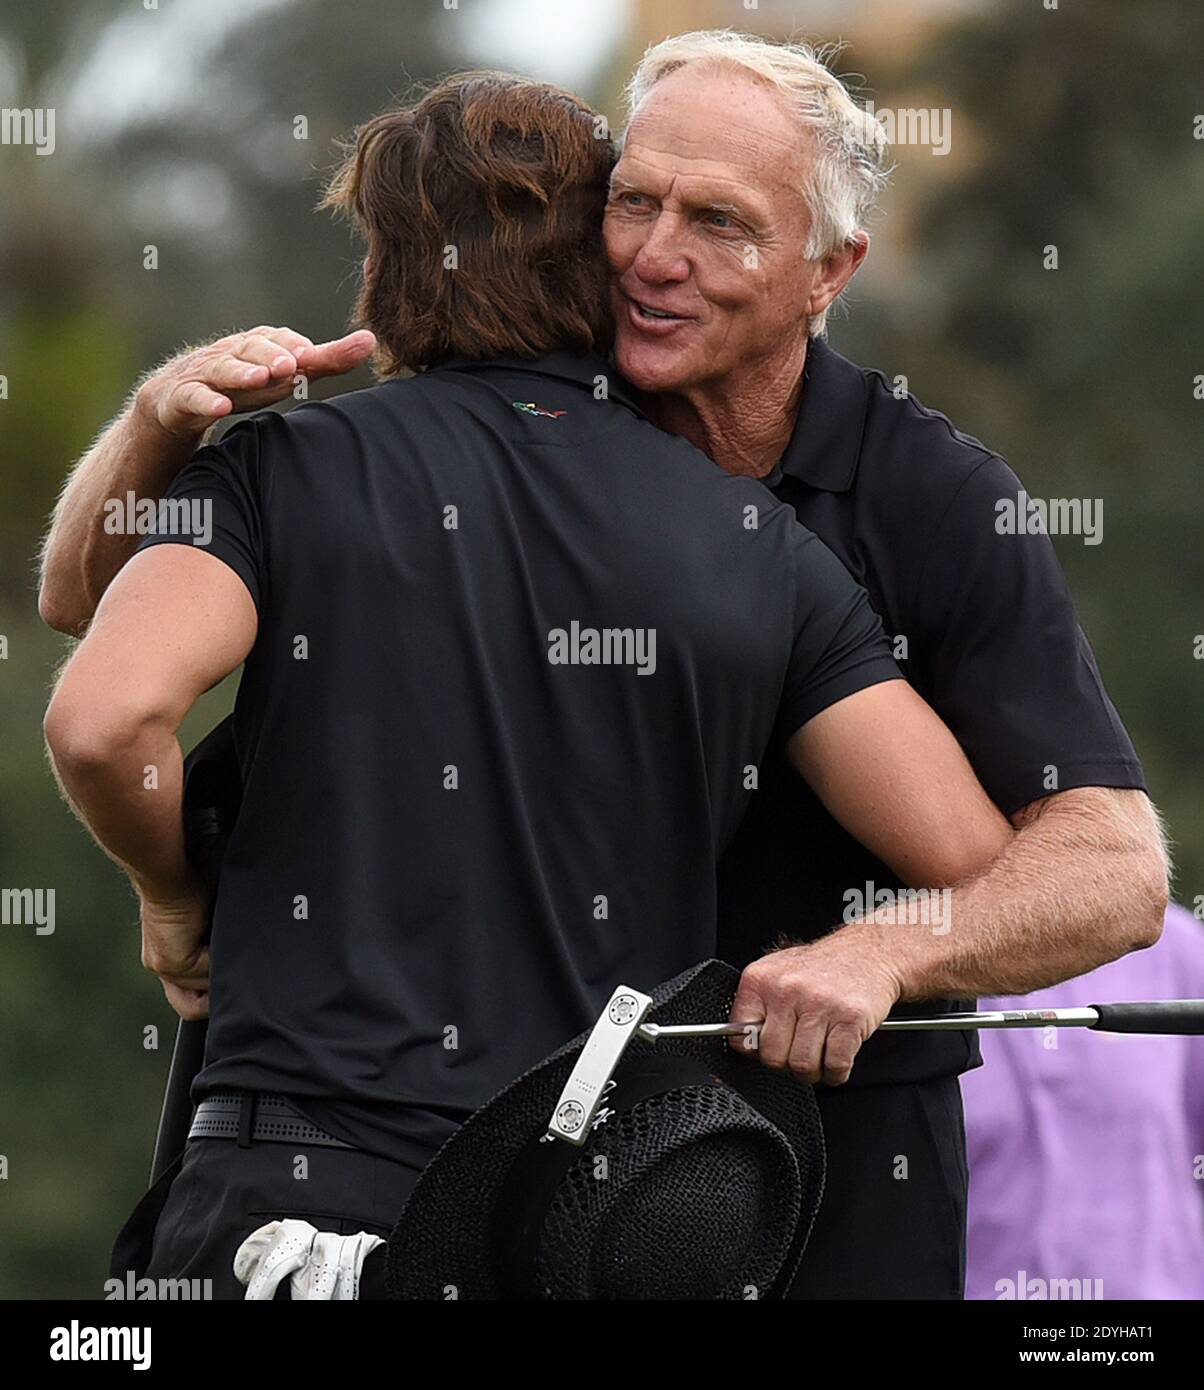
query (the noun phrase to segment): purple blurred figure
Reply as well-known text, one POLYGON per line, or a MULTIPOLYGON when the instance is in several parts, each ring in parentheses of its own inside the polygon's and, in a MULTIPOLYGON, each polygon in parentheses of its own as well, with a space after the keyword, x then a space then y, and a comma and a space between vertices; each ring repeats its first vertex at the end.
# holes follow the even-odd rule
MULTIPOLYGON (((970 1172, 966 1298, 975 1299, 1074 1297, 1114 1299, 1204 1299, 1204 1037, 1120 1035, 1078 1030, 982 1030, 983 1067, 962 1077, 970 1172)), ((1080 1006, 1127 1000, 1204 997, 1204 928, 1185 908, 1170 905, 1161 942, 1066 983, 1024 996, 980 1000, 983 1010, 1080 1006)))

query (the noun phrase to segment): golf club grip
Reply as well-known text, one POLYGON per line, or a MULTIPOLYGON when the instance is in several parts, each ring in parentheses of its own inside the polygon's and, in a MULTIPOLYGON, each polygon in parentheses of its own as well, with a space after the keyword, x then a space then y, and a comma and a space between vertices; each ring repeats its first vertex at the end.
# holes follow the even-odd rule
POLYGON ((201 1069, 207 1031, 207 1020, 181 1020, 178 1026, 154 1148, 150 1181, 152 1186, 185 1147, 193 1113, 190 1091, 192 1082, 201 1069))
POLYGON ((1105 1004, 1093 1004, 1100 1017, 1094 1028, 1099 1031, 1136 1034, 1191 1035, 1204 1034, 1204 999, 1187 999, 1105 1004))

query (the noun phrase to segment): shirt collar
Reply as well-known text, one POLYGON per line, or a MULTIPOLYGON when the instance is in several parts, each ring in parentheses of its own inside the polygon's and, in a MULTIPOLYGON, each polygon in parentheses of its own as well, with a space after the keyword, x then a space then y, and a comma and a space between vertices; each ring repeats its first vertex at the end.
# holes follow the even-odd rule
POLYGON ((503 356, 479 360, 461 357, 445 360, 428 369, 432 372, 446 370, 479 371, 500 370, 552 377, 573 382, 594 391, 597 377, 605 378, 608 398, 620 402, 642 416, 635 390, 621 375, 612 362, 597 354, 576 354, 568 352, 554 352, 532 359, 503 356))
POLYGON ((859 460, 868 402, 868 380, 864 371, 831 349, 822 339, 814 338, 808 343, 799 409, 792 435, 779 466, 782 471, 819 490, 845 493, 852 487, 859 460))

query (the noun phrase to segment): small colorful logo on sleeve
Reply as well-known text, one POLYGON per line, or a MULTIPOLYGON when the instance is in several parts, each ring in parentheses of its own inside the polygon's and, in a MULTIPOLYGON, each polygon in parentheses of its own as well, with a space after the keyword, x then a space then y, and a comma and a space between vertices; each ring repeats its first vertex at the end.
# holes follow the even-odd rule
POLYGON ((557 419, 567 414, 565 410, 550 411, 530 402, 513 401, 511 406, 519 412, 531 415, 553 419, 557 419))

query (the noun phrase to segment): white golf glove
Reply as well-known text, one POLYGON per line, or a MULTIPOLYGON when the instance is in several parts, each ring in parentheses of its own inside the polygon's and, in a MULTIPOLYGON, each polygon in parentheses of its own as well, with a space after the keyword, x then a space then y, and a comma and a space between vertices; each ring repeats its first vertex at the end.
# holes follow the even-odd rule
POLYGON ((364 1261, 370 1253, 385 1242, 378 1236, 362 1232, 347 1236, 319 1230, 305 1220, 290 1219, 267 1223, 247 1237, 236 1252, 233 1269, 240 1282, 247 1286, 246 1300, 272 1301, 281 1282, 289 1277, 291 1300, 357 1300, 364 1261))

